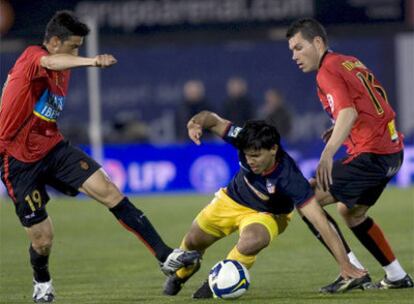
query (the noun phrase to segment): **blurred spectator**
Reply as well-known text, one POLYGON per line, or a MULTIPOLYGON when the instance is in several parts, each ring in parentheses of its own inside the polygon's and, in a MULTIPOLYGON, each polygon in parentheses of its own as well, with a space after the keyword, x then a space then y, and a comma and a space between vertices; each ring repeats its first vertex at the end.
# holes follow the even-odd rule
POLYGON ((205 96, 205 87, 203 83, 199 80, 189 80, 184 84, 183 89, 183 102, 178 109, 176 117, 176 124, 177 138, 179 141, 183 141, 188 140, 187 129, 186 125, 189 119, 193 116, 199 112, 203 110, 212 110, 205 96))
POLYGON ((292 126, 292 115, 285 105, 284 98, 278 90, 274 88, 269 88, 271 89, 266 90, 264 96, 264 103, 260 109, 259 108, 258 118, 266 120, 266 122, 276 127, 283 138, 289 136, 292 126))
POLYGON ((135 112, 129 112, 124 111, 116 113, 116 114, 111 122, 111 128, 106 132, 105 137, 105 141, 109 143, 122 143, 143 142, 148 141, 148 128, 146 124, 138 118, 139 114, 135 112))
POLYGON ((245 80, 239 77, 233 77, 228 80, 227 85, 227 98, 224 103, 222 113, 223 116, 237 124, 242 125, 248 120, 254 118, 254 114, 252 110, 252 102, 247 93, 248 89, 247 84, 245 80))

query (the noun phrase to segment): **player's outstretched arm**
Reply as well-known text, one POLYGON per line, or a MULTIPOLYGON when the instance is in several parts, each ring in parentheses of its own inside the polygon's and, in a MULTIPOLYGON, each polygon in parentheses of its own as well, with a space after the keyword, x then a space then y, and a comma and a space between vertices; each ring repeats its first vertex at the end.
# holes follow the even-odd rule
POLYGON ((346 253, 344 246, 340 238, 332 228, 329 223, 321 207, 318 203, 314 197, 311 201, 304 206, 300 208, 300 212, 312 223, 319 232, 327 245, 335 257, 340 267, 340 272, 341 276, 345 279, 353 278, 357 278, 361 277, 366 274, 365 270, 358 269, 351 264, 346 253))
POLYGON ((52 54, 54 55, 43 56, 40 60, 41 66, 47 69, 58 71, 65 70, 78 67, 99 67, 103 68, 108 67, 114 65, 117 61, 112 55, 108 54, 98 55, 94 57, 85 57, 77 56, 69 54, 52 54))
POLYGON ((222 136, 231 122, 225 119, 224 119, 215 113, 208 111, 203 111, 193 116, 187 123, 188 134, 191 140, 198 145, 202 144, 200 140, 204 130, 208 130, 217 135, 222 136))
POLYGON ((358 115, 357 111, 354 108, 351 107, 340 110, 333 129, 331 134, 321 155, 316 174, 317 184, 322 190, 327 191, 332 183, 332 174, 333 158, 336 153, 345 140, 348 136, 358 115))

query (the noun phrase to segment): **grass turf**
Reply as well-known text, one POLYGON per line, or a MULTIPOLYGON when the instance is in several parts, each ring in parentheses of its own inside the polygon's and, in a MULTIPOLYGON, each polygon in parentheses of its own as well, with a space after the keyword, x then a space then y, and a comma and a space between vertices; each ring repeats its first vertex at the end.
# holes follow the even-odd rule
MULTIPOLYGON (((163 275, 158 269, 157 262, 135 236, 122 228, 114 219, 111 213, 98 204, 85 199, 56 198, 48 204, 48 211, 54 221, 55 239, 50 265, 57 294, 57 303, 116 303, 120 304, 137 303, 181 303, 198 302, 191 299, 191 294, 207 276, 210 267, 225 256, 235 243, 237 235, 221 240, 210 248, 205 255, 202 268, 186 285, 180 294, 174 297, 162 296, 163 275)), ((271 245, 261 253, 255 265, 251 270, 251 289, 242 297, 232 303, 357 303, 414 303, 414 290, 356 291, 338 295, 322 295, 317 292, 319 287, 334 280, 339 270, 327 252, 315 239, 296 215, 284 234, 275 239, 271 245)), ((31 303, 32 281, 28 258, 28 241, 14 213, 14 209, 10 200, 1 198, 0 211, 0 303, 31 303)), ((414 189, 391 189, 386 191, 370 214, 385 231, 402 265, 409 273, 414 274, 414 189)), ((134 203, 145 212, 168 244, 176 248, 195 215, 210 200, 211 196, 164 196, 160 197, 138 197, 133 199, 134 203)), ((338 220, 352 248, 376 281, 383 277, 383 271, 377 263, 338 220)), ((329 207, 330 212, 337 218, 334 207, 329 207)), ((202 303, 217 301, 209 300, 202 303)))

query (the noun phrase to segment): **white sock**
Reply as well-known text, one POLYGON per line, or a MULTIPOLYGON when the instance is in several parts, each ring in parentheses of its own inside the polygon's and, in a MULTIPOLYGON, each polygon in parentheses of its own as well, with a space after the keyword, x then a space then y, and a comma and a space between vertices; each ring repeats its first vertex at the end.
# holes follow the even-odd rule
POLYGON ((360 269, 364 269, 364 268, 355 255, 352 251, 347 254, 349 259, 351 263, 352 264, 356 267, 360 269))
POLYGON ((386 276, 389 281, 395 281, 400 280, 406 276, 407 275, 406 273, 401 266, 397 259, 396 259, 388 265, 383 267, 384 271, 386 272, 386 276))

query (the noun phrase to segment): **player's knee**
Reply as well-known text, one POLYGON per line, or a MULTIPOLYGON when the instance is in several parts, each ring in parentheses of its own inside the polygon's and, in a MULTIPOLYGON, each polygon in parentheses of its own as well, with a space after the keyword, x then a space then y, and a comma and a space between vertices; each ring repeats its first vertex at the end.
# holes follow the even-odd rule
POLYGON ((255 233, 252 231, 245 231, 239 240, 237 247, 240 253, 244 254, 245 255, 254 255, 256 254, 269 245, 271 240, 269 233, 265 231, 259 233, 255 233))
POLYGON ((338 213, 341 215, 345 222, 348 227, 354 227, 358 225, 363 222, 366 218, 366 214, 363 212, 355 212, 347 207, 343 204, 338 204, 337 209, 338 213))
POLYGON ((53 238, 49 238, 46 237, 42 238, 32 239, 32 246, 33 248, 38 254, 43 255, 49 255, 52 247, 53 242, 53 238))
POLYGON ((193 231, 190 231, 186 236, 184 243, 187 250, 198 250, 200 249, 199 238, 193 231))
POLYGON ((122 193, 119 190, 113 182, 107 181, 103 186, 102 184, 101 190, 100 197, 101 195, 100 201, 109 207, 112 207, 119 203, 123 198, 124 197, 122 193))
POLYGON ((335 203, 337 201, 333 197, 329 192, 325 192, 319 189, 320 188, 315 188, 315 198, 320 205, 323 206, 324 206, 335 203))

